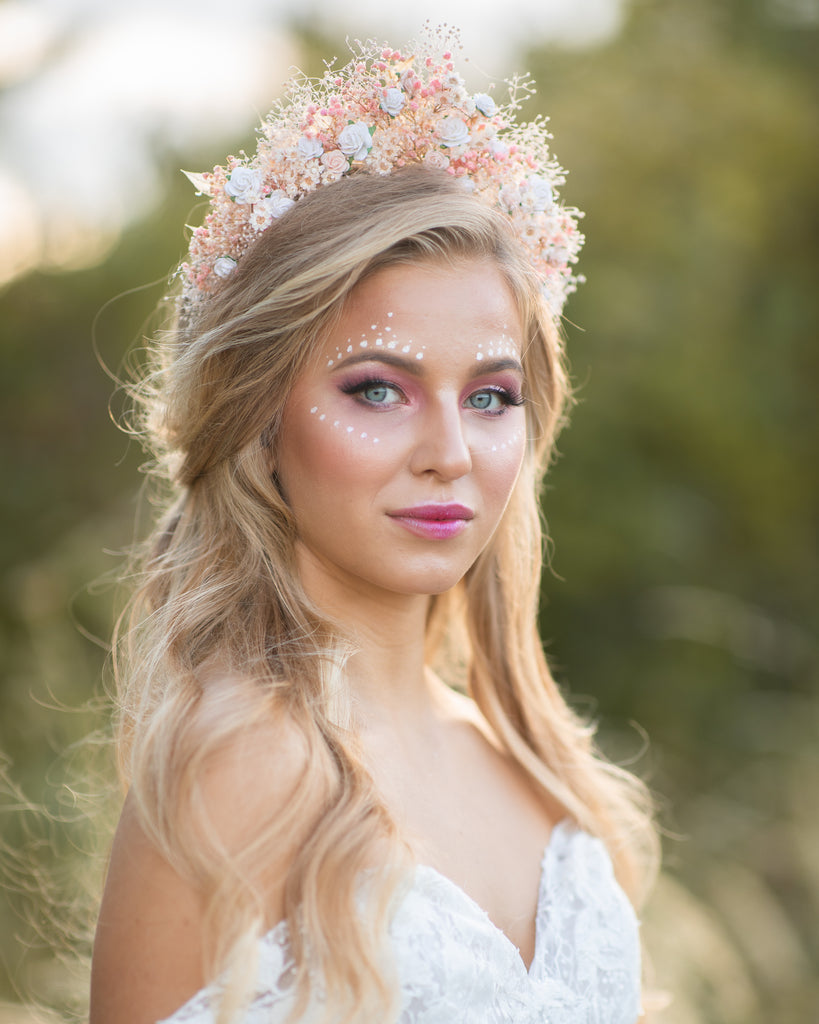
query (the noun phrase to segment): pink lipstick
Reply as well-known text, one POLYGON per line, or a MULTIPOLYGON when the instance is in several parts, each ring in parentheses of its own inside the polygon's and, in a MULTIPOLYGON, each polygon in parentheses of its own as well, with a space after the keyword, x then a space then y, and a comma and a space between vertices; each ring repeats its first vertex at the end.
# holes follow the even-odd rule
POLYGON ((447 539, 455 536, 462 532, 474 515, 471 509, 462 505, 453 503, 451 504, 429 504, 396 510, 388 514, 412 533, 421 537, 435 539, 447 539))

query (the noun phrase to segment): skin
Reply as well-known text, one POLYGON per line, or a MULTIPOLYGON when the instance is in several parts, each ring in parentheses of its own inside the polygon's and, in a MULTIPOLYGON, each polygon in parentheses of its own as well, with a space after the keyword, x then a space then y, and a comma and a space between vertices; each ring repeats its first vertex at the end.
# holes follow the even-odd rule
MULTIPOLYGON (((424 664, 425 623, 431 597, 456 585, 491 538, 518 478, 525 447, 524 381, 519 359, 524 336, 512 295, 496 265, 473 261, 454 266, 428 263, 383 269, 355 289, 333 334, 322 341, 312 368, 301 378, 288 399, 273 468, 298 522, 297 564, 308 595, 355 639, 357 648, 346 667, 364 760, 384 801, 417 858, 447 876, 484 909, 530 964, 533 954, 541 857, 553 824, 563 812, 533 793, 471 701, 446 687, 424 664), (405 510, 454 502, 470 514, 444 536, 432 535, 405 510)), ((131 802, 127 802, 113 850, 94 953, 91 1024, 149 1024, 173 1012, 202 986, 202 899, 152 847, 140 830, 131 802)), ((253 820, 254 806, 283 807, 298 781, 305 754, 294 728, 279 720, 263 726, 213 765, 205 790, 210 816, 228 848, 241 848, 245 822, 253 820)), ((281 918, 283 878, 300 836, 294 836, 291 849, 270 851, 269 924, 281 918)))
POLYGON ((335 331, 322 348, 315 367, 297 382, 285 411, 275 469, 282 489, 297 517, 301 539, 298 550, 302 575, 320 602, 349 609, 351 594, 374 614, 386 602, 392 607, 425 609, 429 595, 445 591, 458 582, 488 542, 504 510, 520 470, 525 444, 525 414, 522 402, 523 372, 520 363, 520 327, 512 297, 499 271, 488 263, 457 271, 436 265, 390 268, 369 278, 354 292, 335 331), (458 503, 474 514, 457 537, 437 542, 412 534, 395 512, 428 504, 458 503), (378 348, 379 324, 391 326, 390 341, 378 348), (328 366, 339 349, 346 355, 328 366))

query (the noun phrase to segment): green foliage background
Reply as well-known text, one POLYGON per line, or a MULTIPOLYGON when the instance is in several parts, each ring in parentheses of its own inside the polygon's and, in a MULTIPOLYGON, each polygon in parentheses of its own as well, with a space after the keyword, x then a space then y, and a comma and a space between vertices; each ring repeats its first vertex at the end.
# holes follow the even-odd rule
MULTIPOLYGON (((553 661, 574 698, 600 716, 604 745, 619 759, 635 758, 663 799, 667 870, 645 924, 658 987, 673 990, 674 1002, 658 1019, 673 1024, 789 1024, 814 1019, 819 1003, 819 744, 817 625, 819 466, 819 291, 817 287, 819 94, 817 23, 783 18, 796 0, 644 0, 632 4, 623 34, 603 47, 579 52, 540 50, 521 56, 540 86, 530 116, 542 105, 551 114, 557 157, 572 170, 564 197, 587 211, 583 269, 589 280, 568 306, 567 337, 579 402, 543 499, 555 546, 551 572, 544 581, 542 631, 553 661)), ((107 720, 88 704, 100 695, 105 648, 88 638, 109 636, 113 593, 86 584, 116 570, 119 551, 132 539, 140 457, 107 419, 112 386, 94 357, 92 323, 103 360, 116 369, 159 296, 166 272, 180 256, 192 200, 176 166, 205 166, 224 155, 220 152, 167 156, 169 189, 160 209, 129 232, 104 266, 67 275, 30 274, 1 295, 0 384, 2 506, 0 510, 0 774, 2 778, 0 863, 12 891, 0 905, 1 1000, 31 990, 44 1002, 70 1008, 85 980, 61 956, 83 937, 83 877, 98 885, 100 850, 107 840, 95 794, 114 777, 108 752, 94 752, 93 774, 73 761, 73 745, 107 720), (153 288, 125 295, 136 284, 152 281, 153 288), (53 919, 69 922, 63 937, 53 919)), ((326 53, 326 42, 303 30, 305 45, 326 53)))

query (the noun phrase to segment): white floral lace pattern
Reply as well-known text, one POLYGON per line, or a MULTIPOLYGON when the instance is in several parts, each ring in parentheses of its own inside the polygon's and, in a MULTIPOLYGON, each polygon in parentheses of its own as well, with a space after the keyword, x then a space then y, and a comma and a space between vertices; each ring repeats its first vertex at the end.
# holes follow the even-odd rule
MULTIPOLYGON (((429 866, 418 865, 413 882, 392 923, 391 930, 402 993, 402 1009, 398 1024, 636 1024, 640 1006, 640 951, 637 920, 627 899, 615 880, 604 844, 564 822, 555 827, 543 858, 536 924, 535 954, 528 971, 515 946, 463 890, 429 866)), ((261 940, 257 992, 241 1024, 282 1024, 293 1004, 293 963, 286 926, 283 921, 261 940)), ((200 992, 163 1024, 213 1024, 218 988, 211 987, 200 992)), ((315 1006, 299 1019, 306 1024, 315 1018, 315 1006)))

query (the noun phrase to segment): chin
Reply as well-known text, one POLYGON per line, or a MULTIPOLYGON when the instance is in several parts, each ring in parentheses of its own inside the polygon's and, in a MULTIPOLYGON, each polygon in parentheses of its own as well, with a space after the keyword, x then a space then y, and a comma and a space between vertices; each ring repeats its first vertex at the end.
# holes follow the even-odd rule
POLYGON ((413 574, 413 578, 406 579, 400 591, 408 595, 429 596, 436 596, 447 592, 455 587, 464 577, 466 572, 454 572, 450 569, 446 570, 442 570, 423 573, 413 574))

